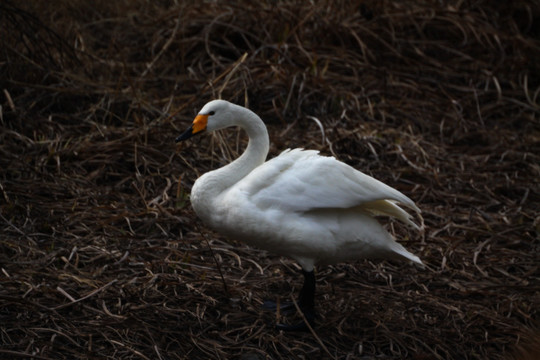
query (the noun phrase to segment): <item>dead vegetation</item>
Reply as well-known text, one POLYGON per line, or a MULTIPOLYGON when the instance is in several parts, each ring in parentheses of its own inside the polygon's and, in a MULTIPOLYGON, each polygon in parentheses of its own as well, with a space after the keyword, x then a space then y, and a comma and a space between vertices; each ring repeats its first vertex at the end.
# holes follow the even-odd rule
POLYGON ((2 91, 0 117, 0 357, 46 359, 100 358, 121 359, 312 359, 501 359, 534 357, 540 302, 540 192, 538 184, 540 173, 540 6, 538 2, 422 1, 306 2, 183 2, 119 1, 2 2, 0 6, 0 83, 2 91), (285 148, 302 146, 330 154, 408 194, 423 209, 427 230, 423 238, 397 224, 390 224, 402 242, 428 265, 424 271, 402 263, 361 261, 318 269, 318 308, 321 314, 315 334, 281 334, 272 329, 276 317, 259 309, 264 298, 293 297, 301 283, 294 263, 225 239, 206 230, 193 216, 187 195, 195 177, 236 157, 246 143, 244 137, 234 131, 195 140, 177 150, 173 141, 205 102, 217 97, 248 105, 267 121, 272 141, 271 156, 285 148))

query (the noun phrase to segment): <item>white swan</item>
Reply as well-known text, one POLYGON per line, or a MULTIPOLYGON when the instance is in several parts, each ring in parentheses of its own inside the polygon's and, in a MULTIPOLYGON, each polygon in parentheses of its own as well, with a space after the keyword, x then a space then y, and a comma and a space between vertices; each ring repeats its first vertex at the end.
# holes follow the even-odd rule
MULTIPOLYGON (((186 140, 194 135, 237 125, 247 131, 249 142, 246 151, 235 161, 219 169, 206 173, 195 182, 191 192, 191 203, 197 215, 212 229, 227 236, 296 260, 302 267, 305 279, 298 303, 308 321, 312 322, 315 315, 314 308, 315 279, 313 271, 316 264, 332 264, 352 259, 368 258, 373 259, 402 259, 422 264, 421 260, 395 241, 373 216, 385 215, 397 218, 417 229, 422 229, 412 221, 412 217, 395 203, 400 203, 415 211, 420 216, 420 209, 407 196, 375 179, 331 157, 320 156, 317 151, 300 149, 286 150, 271 160, 265 162, 269 147, 268 133, 262 120, 253 112, 243 107, 221 100, 215 100, 206 104, 194 120, 190 128, 177 138, 176 142, 186 140)), ((305 329, 305 323, 293 326, 278 325, 280 329, 289 330, 305 329)))

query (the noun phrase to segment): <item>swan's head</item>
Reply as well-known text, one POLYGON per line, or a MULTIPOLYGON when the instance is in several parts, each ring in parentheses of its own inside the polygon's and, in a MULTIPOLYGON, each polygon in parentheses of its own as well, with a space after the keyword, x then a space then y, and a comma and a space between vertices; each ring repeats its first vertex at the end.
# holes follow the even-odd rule
POLYGON ((184 133, 177 137, 175 141, 178 142, 188 139, 195 135, 205 132, 209 132, 225 128, 234 125, 235 116, 234 115, 238 110, 239 106, 233 104, 223 100, 214 100, 207 103, 200 111, 193 121, 191 125, 184 133))

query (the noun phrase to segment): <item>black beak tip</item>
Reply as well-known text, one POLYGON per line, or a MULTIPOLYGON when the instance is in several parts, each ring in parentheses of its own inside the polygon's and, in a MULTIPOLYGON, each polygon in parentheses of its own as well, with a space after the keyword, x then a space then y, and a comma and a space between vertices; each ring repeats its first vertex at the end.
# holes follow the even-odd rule
POLYGON ((181 135, 179 136, 175 139, 175 143, 178 143, 184 140, 181 135))
POLYGON ((186 140, 190 138, 194 135, 192 129, 191 125, 187 130, 175 139, 175 143, 178 143, 182 141, 186 140))

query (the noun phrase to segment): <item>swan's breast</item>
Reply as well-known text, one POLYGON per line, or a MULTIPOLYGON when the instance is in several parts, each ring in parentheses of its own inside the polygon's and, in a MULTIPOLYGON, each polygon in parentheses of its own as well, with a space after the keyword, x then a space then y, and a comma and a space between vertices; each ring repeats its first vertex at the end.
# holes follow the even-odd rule
POLYGON ((223 223, 224 212, 227 210, 221 205, 220 199, 223 195, 223 194, 219 187, 219 184, 213 176, 211 172, 209 172, 201 176, 193 185, 190 196, 190 202, 196 214, 203 222, 211 227, 215 228, 215 224, 223 223))

